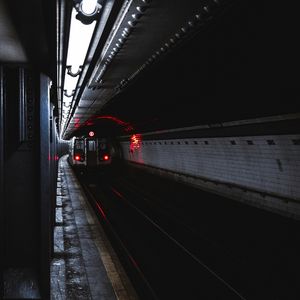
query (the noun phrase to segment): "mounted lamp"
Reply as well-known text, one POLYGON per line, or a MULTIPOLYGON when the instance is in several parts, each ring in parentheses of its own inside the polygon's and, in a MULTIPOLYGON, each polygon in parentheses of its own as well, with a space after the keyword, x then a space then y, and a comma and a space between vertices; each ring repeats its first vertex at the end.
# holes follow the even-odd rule
POLYGON ((76 15, 76 19, 87 25, 92 23, 95 20, 99 18, 99 16, 101 9, 103 5, 102 2, 104 1, 100 0, 73 0, 75 9, 79 13, 76 15))

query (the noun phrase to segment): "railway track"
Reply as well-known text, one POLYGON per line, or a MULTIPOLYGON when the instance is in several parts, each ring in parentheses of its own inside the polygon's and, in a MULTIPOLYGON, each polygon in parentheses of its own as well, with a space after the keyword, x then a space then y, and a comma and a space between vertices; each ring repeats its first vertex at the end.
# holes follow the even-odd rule
MULTIPOLYGON (((249 251, 246 244, 247 237, 239 234, 244 230, 245 233, 251 230, 245 225, 251 218, 252 211, 248 207, 244 208, 251 215, 247 217, 243 211, 243 206, 232 204, 231 210, 236 210, 242 215, 237 218, 232 213, 232 222, 245 218, 244 222, 240 222, 241 227, 235 232, 226 232, 226 228, 233 228, 223 222, 226 218, 219 220, 220 232, 219 237, 215 233, 216 228, 212 226, 211 231, 203 230, 203 211, 199 216, 199 221, 193 207, 182 207, 183 203, 190 199, 183 199, 179 202, 180 195, 175 196, 176 190, 169 189, 169 197, 174 196, 174 201, 165 198, 167 194, 155 188, 145 188, 138 179, 109 172, 81 176, 81 182, 90 200, 93 205, 120 255, 126 262, 126 268, 142 299, 258 299, 257 295, 261 294, 266 299, 274 299, 267 287, 274 278, 264 278, 273 258, 279 255, 280 249, 275 248, 269 258, 264 254, 277 244, 273 237, 265 237, 268 242, 262 243, 261 257, 251 253, 255 253, 255 247, 251 247, 251 241, 261 242, 268 229, 263 229, 261 234, 257 233, 257 237, 249 237, 249 251), (227 244, 223 242, 222 234, 226 235, 227 244), (264 264, 259 271, 257 265, 264 264), (266 282, 266 288, 262 285, 266 282)), ((266 221, 274 222, 265 227, 279 225, 275 223, 277 219, 270 215, 266 221)), ((282 226, 290 228, 291 224, 284 224, 286 220, 282 220, 282 226)), ((287 247, 293 248, 296 242, 290 242, 287 247)), ((265 219, 257 215, 257 223, 265 219)), ((210 213, 210 207, 202 207, 210 213)), ((282 267, 283 272, 287 269, 287 265, 282 267)), ((292 273, 285 273, 290 277, 292 273)))

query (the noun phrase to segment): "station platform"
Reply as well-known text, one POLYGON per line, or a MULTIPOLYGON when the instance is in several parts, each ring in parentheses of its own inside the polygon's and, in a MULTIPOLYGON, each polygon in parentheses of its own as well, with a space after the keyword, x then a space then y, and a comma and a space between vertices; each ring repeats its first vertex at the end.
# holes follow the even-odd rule
POLYGON ((59 162, 56 205, 56 224, 54 232, 54 254, 51 266, 51 299, 59 300, 62 299, 94 299, 101 300, 130 299, 134 300, 139 298, 136 293, 119 260, 87 199, 72 169, 67 161, 67 156, 63 156, 59 162))

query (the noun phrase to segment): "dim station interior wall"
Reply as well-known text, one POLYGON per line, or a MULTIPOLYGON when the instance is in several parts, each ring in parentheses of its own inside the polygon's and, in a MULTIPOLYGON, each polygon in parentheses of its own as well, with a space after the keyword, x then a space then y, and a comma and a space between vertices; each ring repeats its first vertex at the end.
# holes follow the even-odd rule
POLYGON ((129 140, 121 142, 124 159, 140 166, 148 166, 160 173, 170 174, 175 179, 198 185, 221 194, 261 207, 278 211, 285 214, 300 215, 299 207, 300 201, 300 135, 256 136, 180 139, 162 139, 144 140, 141 134, 139 143, 132 144, 129 140))

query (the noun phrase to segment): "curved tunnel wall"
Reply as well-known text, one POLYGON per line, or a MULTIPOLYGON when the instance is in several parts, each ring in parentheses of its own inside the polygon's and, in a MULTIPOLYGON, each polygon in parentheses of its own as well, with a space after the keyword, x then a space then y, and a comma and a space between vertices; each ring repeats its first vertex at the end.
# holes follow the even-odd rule
MULTIPOLYGON (((176 138, 166 138, 166 131, 162 134, 150 135, 141 135, 141 141, 139 147, 134 149, 130 146, 130 141, 121 141, 123 156, 126 161, 160 174, 170 176, 177 180, 192 184, 211 191, 231 198, 297 218, 300 218, 300 135, 296 134, 249 135, 235 136, 202 137, 176 138)), ((186 130, 177 131, 178 136, 186 130)), ((219 133, 227 129, 220 127, 219 133)))

